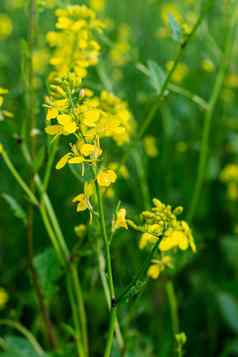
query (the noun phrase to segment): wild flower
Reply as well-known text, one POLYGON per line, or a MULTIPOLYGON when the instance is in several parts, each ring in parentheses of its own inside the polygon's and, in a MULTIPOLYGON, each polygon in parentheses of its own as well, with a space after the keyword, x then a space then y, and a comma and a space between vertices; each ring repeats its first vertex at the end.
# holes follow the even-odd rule
POLYGON ((163 271, 166 266, 171 266, 172 262, 172 258, 167 256, 167 252, 172 255, 178 249, 183 251, 190 248, 194 254, 196 252, 196 248, 191 230, 188 224, 184 220, 180 220, 176 217, 181 214, 183 210, 180 206, 173 209, 170 205, 166 205, 157 199, 153 199, 154 207, 150 210, 143 211, 140 216, 143 223, 139 226, 131 220, 127 221, 130 228, 143 232, 139 241, 139 248, 142 249, 148 248, 152 246, 158 245, 157 253, 162 256, 157 261, 153 261, 148 271, 148 275, 153 278, 158 277, 161 271, 163 271))

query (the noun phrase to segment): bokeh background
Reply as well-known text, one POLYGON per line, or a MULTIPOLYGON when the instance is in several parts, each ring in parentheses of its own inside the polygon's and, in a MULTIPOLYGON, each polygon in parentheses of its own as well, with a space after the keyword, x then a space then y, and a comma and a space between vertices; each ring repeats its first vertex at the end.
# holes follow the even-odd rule
MULTIPOLYGON (((185 254, 172 270, 149 284, 139 298, 120 309, 120 319, 128 340, 128 350, 126 356, 152 356, 169 357, 173 355, 173 336, 169 306, 165 286, 169 277, 173 279, 177 299, 181 332, 186 332, 185 356, 238 356, 238 160, 238 108, 238 48, 236 35, 224 84, 212 118, 209 140, 209 152, 203 188, 192 226, 197 248, 197 254, 185 254)), ((136 215, 145 208, 145 200, 156 196, 164 202, 184 206, 184 218, 190 207, 197 174, 201 139, 206 107, 211 95, 221 61, 226 33, 229 26, 231 8, 238 12, 234 1, 214 1, 197 33, 189 44, 172 79, 173 89, 167 93, 145 138, 129 157, 126 165, 129 174, 120 178, 115 190, 107 200, 107 208, 109 216, 115 201, 120 200, 130 213, 136 215), (147 198, 141 191, 140 182, 141 172, 135 164, 139 154, 142 159, 144 179, 148 182, 147 198), (204 99, 200 104, 193 99, 195 94, 204 99)), ((176 55, 178 47, 175 34, 171 35, 168 12, 177 22, 190 29, 199 14, 201 6, 206 1, 184 0, 129 0, 92 0, 91 4, 97 10, 98 16, 107 19, 107 30, 100 39, 103 51, 97 69, 92 69, 89 84, 97 90, 104 87, 127 100, 139 128, 158 91, 160 72, 166 73, 176 55)), ((0 317, 19 321, 33 332, 39 341, 44 345, 44 337, 41 330, 38 306, 35 297, 28 268, 25 212, 29 203, 0 159, 0 296, 5 290, 9 300, 1 306, 0 317)), ((25 78, 28 26, 28 3, 23 0, 0 0, 0 86, 8 88, 9 92, 5 101, 5 107, 14 114, 13 118, 4 119, 0 116, 0 139, 22 176, 28 181, 28 168, 23 158, 21 148, 23 118, 27 115, 27 88, 25 78)), ((37 12, 37 37, 34 52, 34 76, 37 106, 37 144, 41 151, 38 159, 39 171, 44 171, 49 143, 44 132, 45 114, 43 103, 48 90, 47 78, 50 68, 48 63, 49 51, 46 41, 46 33, 54 28, 55 21, 54 10, 69 1, 51 0, 39 0, 37 12)), ((83 246, 80 264, 80 271, 89 319, 89 330, 93 343, 92 356, 100 356, 104 338, 98 338, 107 327, 107 311, 97 269, 93 232, 83 246)), ((61 222, 68 243, 72 248, 78 241, 73 227, 88 221, 87 214, 78 215, 72 207, 72 197, 81 190, 82 184, 68 167, 64 172, 53 170, 49 188, 49 194, 61 222)), ((115 237, 112 250, 116 284, 119 291, 123 289, 146 257, 146 252, 138 250, 138 236, 130 232, 118 232, 115 237)), ((69 314, 61 275, 56 273, 52 256, 51 266, 43 277, 48 276, 49 280, 43 281, 53 321, 60 336, 67 335, 62 324, 69 314)), ((50 245, 39 215, 34 213, 34 256, 39 255, 50 245)), ((17 333, 8 328, 0 326, 0 342, 7 337, 14 343, 17 333)), ((115 162, 121 159, 121 150, 107 144, 115 162)), ((21 354, 9 354, 1 352, 3 356, 33 356, 27 349, 21 354)), ((65 151, 63 141, 57 157, 65 151)), ((64 356, 72 356, 71 352, 65 347, 64 356)), ((83 1, 70 1, 77 4, 88 3, 83 1)))

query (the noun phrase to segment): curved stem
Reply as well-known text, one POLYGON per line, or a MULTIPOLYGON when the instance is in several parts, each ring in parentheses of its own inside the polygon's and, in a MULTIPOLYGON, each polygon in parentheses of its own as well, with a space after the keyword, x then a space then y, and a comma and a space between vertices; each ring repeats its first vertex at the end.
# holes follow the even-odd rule
POLYGON ((184 42, 182 42, 180 46, 176 57, 171 68, 166 77, 162 85, 161 90, 150 110, 147 116, 140 129, 139 134, 139 138, 141 138, 152 122, 154 118, 154 116, 159 107, 161 100, 162 100, 167 89, 171 79, 183 55, 183 54, 189 43, 195 34, 201 23, 206 14, 207 10, 212 2, 212 0, 209 0, 206 7, 205 8, 200 14, 196 22, 191 31, 186 38, 184 42))
POLYGON ((202 134, 201 146, 198 167, 198 171, 193 197, 192 197, 190 209, 188 215, 188 221, 191 222, 194 216, 199 200, 201 194, 202 186, 204 181, 207 161, 208 157, 208 150, 209 138, 211 127, 211 123, 216 105, 219 98, 220 93, 222 89, 226 72, 228 66, 233 43, 234 27, 235 15, 228 30, 227 33, 225 47, 219 71, 216 78, 215 82, 209 102, 209 109, 206 113, 204 120, 204 124, 202 134))
POLYGON ((36 197, 25 182, 22 178, 18 173, 16 169, 13 164, 4 148, 3 148, 1 152, 1 154, 5 163, 9 170, 20 186, 26 194, 31 202, 32 203, 37 206, 39 205, 39 203, 36 197))
POLYGON ((29 330, 27 330, 24 326, 17 322, 7 319, 1 319, 0 321, 0 325, 5 325, 17 330, 30 342, 32 346, 39 356, 43 356, 44 355, 44 351, 38 342, 29 330))

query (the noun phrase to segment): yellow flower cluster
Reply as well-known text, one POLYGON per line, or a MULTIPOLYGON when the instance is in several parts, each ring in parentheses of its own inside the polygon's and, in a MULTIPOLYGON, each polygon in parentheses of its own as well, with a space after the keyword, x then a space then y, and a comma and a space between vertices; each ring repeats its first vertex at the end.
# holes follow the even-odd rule
POLYGON ((67 163, 71 164, 92 163, 96 162, 98 158, 102 155, 102 150, 100 146, 100 139, 107 137, 113 139, 119 146, 129 141, 129 138, 133 131, 133 118, 129 111, 126 103, 112 94, 106 91, 102 91, 99 97, 93 96, 93 92, 87 89, 82 89, 77 93, 72 90, 67 89, 67 81, 65 86, 52 86, 53 91, 51 96, 47 98, 46 105, 48 109, 47 114, 47 120, 49 124, 45 129, 47 134, 55 136, 75 134, 76 142, 70 145, 70 152, 64 155, 57 164, 56 169, 62 169, 67 163))
POLYGON ((153 199, 154 206, 151 210, 147 210, 141 213, 141 218, 143 221, 143 226, 137 226, 133 221, 129 220, 128 221, 129 226, 135 229, 143 232, 139 242, 139 248, 142 249, 153 246, 158 242, 158 251, 162 256, 160 260, 153 261, 148 271, 148 277, 157 278, 164 269, 172 265, 171 257, 167 255, 167 252, 171 253, 175 250, 179 249, 182 250, 186 250, 190 248, 194 252, 196 252, 196 248, 191 230, 187 223, 183 220, 179 220, 177 216, 182 213, 182 207, 178 207, 174 209, 169 205, 165 205, 159 199, 153 199))
POLYGON ((220 178, 222 182, 224 182, 227 186, 227 195, 229 199, 233 201, 238 199, 238 164, 233 163, 225 166, 220 175, 220 178))
POLYGON ((67 77, 71 72, 79 80, 83 78, 87 75, 87 68, 93 65, 96 65, 100 51, 100 46, 95 37, 95 31, 101 31, 104 26, 104 23, 96 18, 95 12, 84 5, 74 5, 61 8, 56 10, 57 23, 56 24, 57 31, 52 31, 48 33, 47 38, 49 44, 54 50, 53 55, 50 60, 50 64, 54 66, 54 70, 50 77, 51 79, 67 77))
POLYGON ((157 146, 156 138, 154 136, 150 135, 149 135, 145 137, 143 141, 145 153, 150 157, 153 158, 157 157, 159 152, 157 146))
POLYGON ((163 257, 159 260, 153 260, 152 263, 149 268, 147 273, 148 277, 152 278, 153 279, 157 279, 162 271, 168 267, 168 268, 172 268, 173 267, 172 263, 172 259, 171 256, 161 256, 163 257))
MULTIPOLYGON (((48 41, 54 49, 50 62, 54 69, 50 76, 50 94, 46 99, 47 114, 46 118, 47 124, 45 129, 46 133, 54 137, 63 136, 70 136, 74 141, 69 143, 70 150, 57 162, 56 169, 61 169, 67 164, 82 164, 82 176, 84 171, 84 165, 91 165, 96 176, 84 185, 84 192, 76 196, 73 200, 78 212, 89 210, 92 221, 93 207, 90 201, 95 192, 95 181, 104 190, 113 184, 117 180, 117 175, 112 167, 97 169, 96 163, 102 160, 103 151, 101 147, 102 138, 110 138, 119 145, 125 144, 129 139, 134 129, 134 120, 128 108, 127 103, 108 91, 104 90, 96 96, 92 90, 83 86, 82 82, 87 73, 88 67, 97 64, 100 48, 95 39, 94 32, 103 29, 104 23, 98 20, 94 11, 83 5, 73 5, 65 8, 56 10, 57 21, 56 26, 58 31, 48 33, 48 41)), ((125 169, 122 174, 126 175, 125 169)))
POLYGON ((159 248, 161 252, 168 251, 175 248, 178 248, 182 250, 187 250, 190 246, 194 253, 196 249, 191 231, 188 225, 185 221, 176 219, 177 217, 182 211, 182 207, 177 207, 173 211, 171 205, 166 205, 157 199, 153 199, 154 207, 150 210, 142 212, 141 216, 144 221, 144 232, 141 238, 140 245, 141 249, 145 248, 148 244, 153 243, 157 238, 161 238, 159 248))
POLYGON ((126 64, 129 60, 130 44, 129 39, 130 41, 130 29, 128 25, 126 24, 120 24, 119 28, 118 29, 118 33, 116 41, 112 47, 109 56, 113 64, 117 66, 122 66, 126 64))

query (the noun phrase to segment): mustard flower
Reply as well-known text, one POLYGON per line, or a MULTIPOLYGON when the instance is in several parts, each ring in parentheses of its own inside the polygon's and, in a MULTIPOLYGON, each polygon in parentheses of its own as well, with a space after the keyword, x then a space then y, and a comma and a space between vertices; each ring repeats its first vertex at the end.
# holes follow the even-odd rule
POLYGON ((117 177, 116 173, 112 170, 111 169, 107 169, 102 171, 97 175, 97 181, 99 185, 99 186, 104 187, 108 187, 113 183, 116 181, 117 177))

